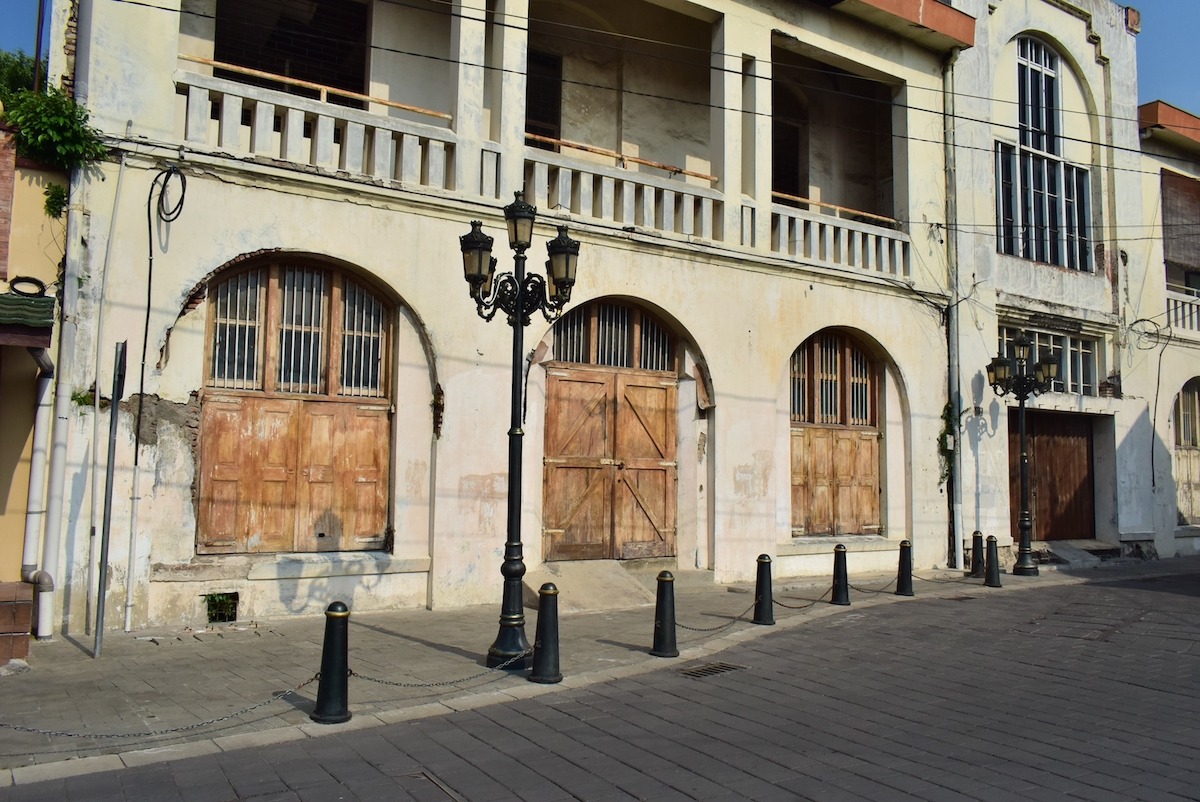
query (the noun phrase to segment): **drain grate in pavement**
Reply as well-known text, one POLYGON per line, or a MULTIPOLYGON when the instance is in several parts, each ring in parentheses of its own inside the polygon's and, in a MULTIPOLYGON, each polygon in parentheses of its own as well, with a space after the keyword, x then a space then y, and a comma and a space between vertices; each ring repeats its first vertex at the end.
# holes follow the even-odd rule
POLYGON ((699 679, 733 671, 745 669, 747 667, 738 665, 721 662, 714 662, 682 669, 677 673, 690 678, 699 679))
POLYGON ((455 802, 468 802, 465 798, 459 795, 443 782, 431 773, 423 769, 398 776, 401 781, 400 788, 415 799, 426 799, 431 800, 441 798, 455 802), (430 796, 429 792, 433 789, 441 790, 445 797, 430 796))

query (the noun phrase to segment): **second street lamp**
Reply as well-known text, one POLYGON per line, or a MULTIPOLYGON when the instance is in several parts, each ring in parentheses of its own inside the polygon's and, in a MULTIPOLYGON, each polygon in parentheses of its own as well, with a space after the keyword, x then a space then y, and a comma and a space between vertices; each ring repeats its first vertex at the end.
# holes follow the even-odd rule
POLYGON ((1026 401, 1032 396, 1050 390, 1058 377, 1059 360, 1048 352, 1034 364, 1031 372, 1029 363, 1033 344, 1026 332, 1022 332, 1013 343, 1015 358, 999 355, 993 359, 987 367, 988 380, 995 392, 1002 397, 1011 393, 1018 400, 1018 417, 1020 460, 1020 511, 1018 521, 1019 545, 1017 560, 1012 569, 1014 575, 1036 575, 1040 572, 1032 552, 1032 516, 1030 508, 1029 487, 1028 451, 1026 429, 1026 401))
POLYGON ((513 331, 511 392, 508 467, 507 535, 502 566, 503 592, 498 635, 488 651, 487 666, 522 670, 531 664, 531 652, 526 634, 523 606, 523 577, 526 572, 521 535, 522 463, 524 388, 522 368, 524 361, 523 330, 530 322, 530 314, 540 311, 549 322, 558 319, 569 300, 575 280, 580 244, 568 236, 566 226, 558 226, 558 236, 547 243, 546 277, 525 274, 526 252, 530 246, 537 209, 525 201, 522 192, 516 192, 514 202, 504 208, 510 247, 515 252, 513 273, 495 274, 496 259, 491 256, 493 238, 483 233, 481 221, 471 221, 471 231, 459 238, 465 276, 480 317, 490 321, 498 310, 503 310, 513 331))

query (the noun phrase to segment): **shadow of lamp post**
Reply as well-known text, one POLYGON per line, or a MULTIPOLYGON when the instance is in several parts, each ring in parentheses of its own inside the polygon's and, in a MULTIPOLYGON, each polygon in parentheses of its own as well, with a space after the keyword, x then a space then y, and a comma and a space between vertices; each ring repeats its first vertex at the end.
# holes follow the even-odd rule
POLYGON ((522 366, 524 361, 523 330, 530 322, 530 314, 540 311, 548 322, 556 320, 569 300, 575 278, 580 244, 568 236, 566 226, 558 226, 558 237, 547 242, 546 277, 525 274, 526 252, 530 246, 537 209, 525 201, 522 192, 516 192, 514 201, 504 208, 510 247, 514 252, 514 272, 495 275, 496 259, 491 256, 493 238, 483 233, 481 221, 472 221, 470 232, 460 237, 464 274, 480 318, 490 321, 498 310, 503 310, 513 331, 508 471, 507 536, 502 566, 503 592, 498 635, 488 651, 487 666, 517 670, 528 668, 531 662, 530 648, 525 632, 522 588, 525 571, 521 537, 522 461, 524 389, 522 366))
POLYGON ((1020 511, 1018 521, 1019 543, 1018 558, 1012 569, 1013 575, 1037 575, 1039 571, 1031 547, 1032 521, 1030 503, 1027 436, 1026 431, 1026 402, 1030 397, 1050 390, 1059 373, 1059 360, 1049 352, 1029 366, 1033 343, 1026 332, 1021 332, 1013 344, 1014 357, 998 355, 989 364, 986 369, 989 382, 998 396, 1014 395, 1018 402, 1020 465, 1020 511))

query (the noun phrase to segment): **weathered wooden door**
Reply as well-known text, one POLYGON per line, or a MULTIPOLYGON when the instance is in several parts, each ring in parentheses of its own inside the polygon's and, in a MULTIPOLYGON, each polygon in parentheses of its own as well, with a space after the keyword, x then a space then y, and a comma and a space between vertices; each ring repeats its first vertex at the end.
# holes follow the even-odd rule
MULTIPOLYGON (((1093 460, 1092 419, 1081 415, 1026 410, 1026 423, 1029 459, 1030 505, 1033 518, 1033 540, 1093 539, 1095 535, 1095 510, 1093 460)), ((1009 410, 1010 506, 1011 534, 1015 540, 1020 536, 1017 527, 1020 511, 1020 467, 1019 422, 1017 410, 1009 410)))
POLYGON ((1180 446, 1176 446, 1174 452, 1174 472, 1177 494, 1178 523, 1182 525, 1200 525, 1200 448, 1180 446))
POLYGON ((389 409, 382 405, 211 395, 203 401, 199 525, 201 551, 213 553, 354 550, 382 544, 387 524, 389 409))
POLYGON ((295 526, 296 488, 296 406, 294 402, 263 398, 210 396, 202 406, 203 412, 200 464, 202 469, 199 517, 200 548, 205 552, 291 551, 295 526))
POLYGON ((806 425, 792 427, 791 435, 792 530, 795 535, 876 534, 881 531, 879 466, 879 434, 877 430, 835 426, 806 425))
POLYGON ((548 371, 544 469, 544 556, 546 560, 615 559, 674 555, 675 548, 676 484, 676 380, 657 373, 613 369, 553 367, 548 371))

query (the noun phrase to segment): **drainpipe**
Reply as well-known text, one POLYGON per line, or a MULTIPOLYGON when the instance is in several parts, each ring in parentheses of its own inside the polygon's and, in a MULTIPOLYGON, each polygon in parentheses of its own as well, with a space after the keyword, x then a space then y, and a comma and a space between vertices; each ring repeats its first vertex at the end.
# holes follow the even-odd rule
POLYGON ((37 570, 38 560, 41 543, 40 535, 45 523, 46 459, 51 427, 51 413, 50 390, 55 371, 54 364, 45 348, 28 348, 39 368, 36 395, 37 401, 33 435, 33 449, 31 455, 26 519, 21 570, 21 578, 25 582, 37 585, 39 593, 53 590, 53 579, 47 572, 37 570))
POLYGON ((71 411, 70 363, 76 348, 79 270, 82 210, 78 199, 83 191, 82 169, 72 173, 69 195, 74 200, 68 212, 66 244, 67 252, 62 283, 58 367, 55 378, 54 423, 49 460, 45 534, 43 544, 42 571, 49 576, 50 586, 38 593, 36 637, 40 640, 52 639, 56 600, 53 582, 59 568, 60 557, 67 444, 71 411))
POLYGON ((943 113, 946 172, 946 243, 947 263, 950 287, 950 302, 946 311, 946 331, 948 354, 948 393, 952 419, 955 423, 952 462, 950 541, 947 550, 947 568, 962 568, 962 476, 961 439, 958 424, 961 420, 962 404, 960 386, 959 306, 961 301, 958 258, 957 193, 954 66, 962 49, 953 48, 943 64, 943 113))

